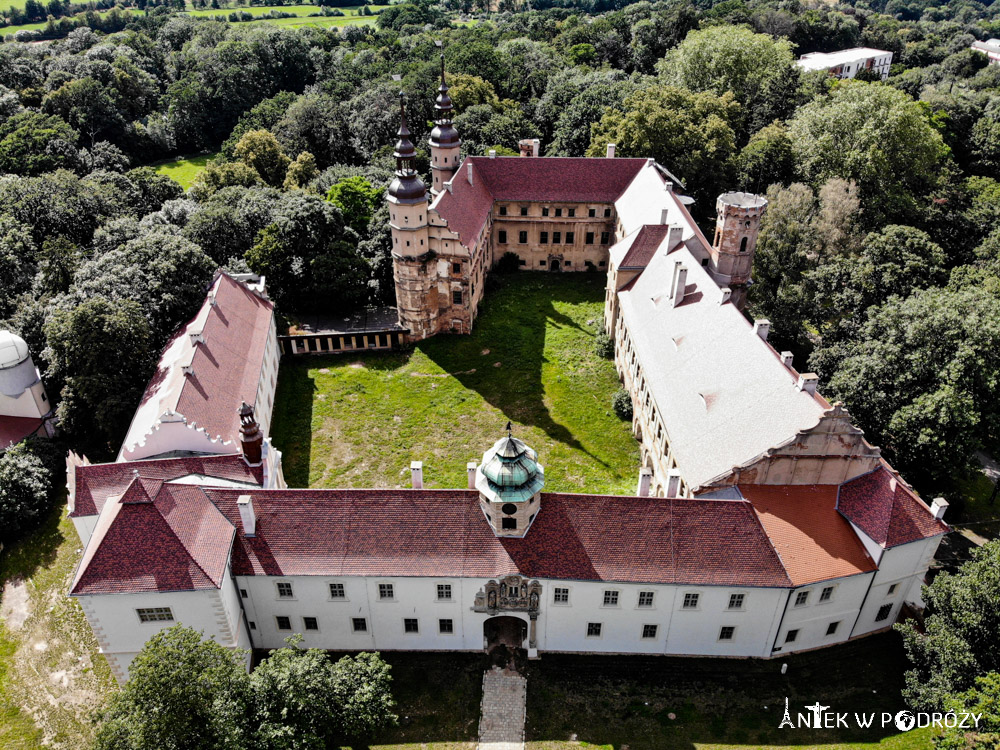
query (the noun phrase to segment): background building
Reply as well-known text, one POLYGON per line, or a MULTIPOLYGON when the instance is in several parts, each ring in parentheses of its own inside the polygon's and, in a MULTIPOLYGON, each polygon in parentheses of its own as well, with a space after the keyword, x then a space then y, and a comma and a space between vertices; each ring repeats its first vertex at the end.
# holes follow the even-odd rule
POLYGON ((0 330, 0 453, 27 437, 37 434, 54 434, 54 415, 38 370, 35 366, 25 341, 10 331, 0 330))
POLYGON ((830 75, 843 79, 854 78, 862 70, 867 70, 879 75, 882 81, 887 79, 892 61, 893 52, 863 47, 827 53, 817 52, 802 55, 798 62, 799 67, 806 71, 827 70, 830 75))

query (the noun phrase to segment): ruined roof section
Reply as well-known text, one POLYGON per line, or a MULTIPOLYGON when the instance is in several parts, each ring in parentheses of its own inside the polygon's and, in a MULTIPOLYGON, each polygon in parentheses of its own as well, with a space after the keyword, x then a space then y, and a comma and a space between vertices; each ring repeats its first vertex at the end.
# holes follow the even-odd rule
POLYGON ((948 525, 934 518, 930 510, 905 483, 897 478, 883 466, 841 485, 836 507, 842 514, 875 542, 885 548, 892 547, 947 533, 948 525))
POLYGON ((204 430, 209 438, 221 437, 222 442, 237 441, 239 426, 238 408, 242 401, 254 405, 273 312, 273 303, 223 272, 214 281, 206 299, 196 316, 173 335, 163 351, 156 372, 148 384, 118 456, 127 456, 129 450, 144 442, 165 412, 172 412, 185 418, 188 425, 204 430))
POLYGON ((752 504, 765 530, 778 553, 792 583, 797 586, 874 571, 876 566, 856 534, 847 522, 836 510, 837 485, 740 485, 739 489, 752 504))
POLYGON ((109 497, 117 497, 123 494, 136 476, 146 479, 167 482, 193 476, 210 478, 216 480, 216 486, 228 482, 260 486, 263 481, 263 470, 262 466, 250 467, 239 453, 226 455, 202 456, 98 464, 76 465, 69 470, 75 473, 75 487, 72 498, 71 517, 91 516, 98 514, 109 497))
POLYGON ((497 538, 483 517, 475 490, 294 490, 250 492, 257 517, 255 538, 244 537, 236 503, 241 491, 207 489, 207 493, 239 531, 232 562, 234 575, 305 575, 494 577, 512 574, 559 579, 786 587, 790 582, 749 503, 742 501, 646 498, 542 493, 540 512, 524 539, 497 538))

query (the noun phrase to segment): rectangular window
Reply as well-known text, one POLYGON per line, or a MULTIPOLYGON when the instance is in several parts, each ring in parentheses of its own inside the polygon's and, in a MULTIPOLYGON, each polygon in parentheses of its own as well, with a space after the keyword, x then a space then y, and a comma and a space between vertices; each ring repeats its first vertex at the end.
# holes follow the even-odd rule
POLYGON ((526 260, 522 259, 519 259, 519 266, 526 266, 526 260))
POLYGON ((290 618, 286 616, 276 616, 276 626, 279 631, 287 631, 291 630, 290 618))
POLYGON ((249 624, 250 630, 256 630, 256 625, 254 621, 249 621, 249 624))
POLYGON ((279 582, 276 584, 278 596, 281 598, 293 598, 293 591, 292 584, 288 582, 279 582))
POLYGON ((589 209, 588 210, 588 215, 591 219, 592 218, 596 217, 596 210, 595 208, 591 208, 589 209))
POLYGON ((809 591, 799 591, 796 595, 794 606, 798 607, 806 605, 808 601, 809 595, 809 591))
POLYGON ((575 217, 575 208, 569 208, 568 211, 568 216, 571 217, 575 217))
POLYGON ((565 238, 566 244, 573 244, 575 240, 575 236, 574 232, 567 232, 565 238))
POLYGON ((453 303, 457 305, 462 304, 463 299, 463 295, 461 291, 453 291, 453 303))
POLYGON ((555 211, 555 216, 557 217, 561 217, 562 215, 562 208, 556 208, 555 211))
POLYGON ((518 240, 520 244, 526 244, 528 241, 528 231, 519 231, 519 240, 518 240))
POLYGON ((499 215, 504 216, 508 215, 507 214, 507 207, 505 206, 501 206, 499 210, 499 215))
POLYGON ((735 627, 731 626, 723 626, 720 631, 719 640, 732 640, 734 636, 735 631, 735 627))
POLYGON ((502 529, 507 530, 517 530, 517 518, 505 517, 502 520, 502 529))
POLYGON ((462 267, 461 263, 453 263, 452 266, 452 272, 455 274, 461 274, 462 270, 462 267))
POLYGON ((887 592, 887 595, 893 595, 897 589, 898 585, 899 584, 895 583, 891 585, 890 586, 887 592))
POLYGON ((594 240, 595 236, 594 232, 586 232, 585 237, 585 244, 590 245, 594 244, 594 240))
POLYGON ((796 641, 798 633, 798 629, 793 629, 786 632, 785 643, 791 643, 796 641))
POLYGON ((738 610, 743 608, 745 594, 731 594, 729 601, 728 609, 733 610, 738 610))
POLYGON ((447 601, 452 599, 452 586, 449 584, 437 584, 436 588, 437 592, 437 599, 440 601, 447 601))
POLYGON ((367 624, 365 618, 352 618, 352 628, 355 633, 362 633, 367 632, 367 624))
POLYGON ((498 233, 498 240, 500 244, 507 244, 507 232, 504 230, 500 230, 498 233))
POLYGON ((548 244, 548 232, 544 231, 540 232, 540 244, 548 244))
POLYGON ((392 583, 380 583, 378 586, 379 598, 383 600, 389 600, 393 599, 394 593, 394 588, 392 583))
POLYGON ((638 607, 652 607, 654 599, 654 592, 650 591, 640 591, 638 598, 638 607))
POLYGON ((342 599, 346 598, 344 584, 342 583, 330 583, 329 586, 330 595, 331 599, 342 599))
POLYGON ((605 208, 604 211, 604 217, 607 218, 611 217, 611 209, 609 208, 605 208))
POLYGON ((587 624, 587 637, 600 637, 602 629, 602 623, 597 623, 591 622, 587 624))
POLYGON ((549 215, 549 208, 547 207, 543 207, 542 210, 542 216, 544 217, 548 217, 549 215))
POLYGON ((893 604, 887 604, 880 607, 876 616, 875 621, 880 622, 886 620, 889 616, 891 612, 893 604))
POLYGON ((618 602, 619 592, 611 590, 605 590, 603 596, 603 606, 617 606, 618 602))
POLYGON ((554 231, 552 236, 552 240, 553 244, 561 244, 561 231, 554 231))
POLYGON ((834 590, 834 586, 823 587, 818 601, 823 602, 830 601, 834 590))
POLYGON ((700 595, 697 593, 686 593, 684 596, 682 608, 685 609, 694 609, 698 607, 699 599, 700 595))
POLYGON ((827 636, 833 635, 837 632, 839 625, 839 621, 835 622, 831 622, 828 626, 826 633, 827 636))
POLYGON ((451 634, 454 632, 452 619, 439 619, 439 633, 444 634, 451 634))
POLYGON ((528 207, 524 206, 520 207, 520 215, 523 216, 527 216, 528 214, 528 207))
POLYGON ((559 604, 568 604, 569 598, 569 588, 558 588, 554 588, 553 598, 553 602, 559 604))
POLYGON ((539 261, 539 266, 546 266, 546 261, 543 259, 539 261))
POLYGON ((248 598, 248 593, 246 589, 240 588, 240 594, 241 598, 248 598))
POLYGON ((152 608, 140 608, 136 610, 140 622, 150 622, 173 621, 172 609, 168 607, 154 607, 152 608))
POLYGON ((419 633, 418 624, 418 620, 415 618, 404 618, 404 633, 419 633))
POLYGON ((316 617, 303 617, 304 630, 309 631, 318 631, 318 621, 316 617))
POLYGON ((610 233, 605 231, 601 233, 601 245, 605 245, 609 244, 610 238, 610 233))
POLYGON ((654 624, 647 624, 643 625, 642 634, 642 639, 655 639, 657 635, 658 626, 654 624))

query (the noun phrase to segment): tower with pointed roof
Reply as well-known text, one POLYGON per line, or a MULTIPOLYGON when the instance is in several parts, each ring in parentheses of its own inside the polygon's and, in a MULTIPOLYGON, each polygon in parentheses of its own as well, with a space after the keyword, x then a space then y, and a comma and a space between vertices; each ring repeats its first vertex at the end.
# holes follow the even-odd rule
POLYGON ((444 188, 444 184, 452 179, 459 165, 461 141, 452 121, 453 107, 445 77, 444 54, 440 56, 441 81, 434 107, 434 125, 430 137, 432 179, 431 192, 436 197, 444 188))
POLYGON ((544 483, 544 469, 538 462, 537 453, 522 441, 511 436, 508 424, 508 434, 500 439, 484 453, 482 463, 476 470, 475 486, 479 493, 480 507, 496 535, 502 537, 524 537, 540 509, 540 496, 544 483))
POLYGON ((415 169, 414 162, 416 154, 407 125, 403 92, 400 92, 400 127, 394 153, 396 164, 395 176, 387 192, 392 240, 392 253, 399 323, 410 330, 411 337, 420 339, 437 332, 434 328, 437 288, 433 258, 429 245, 428 226, 428 200, 426 187, 415 169))

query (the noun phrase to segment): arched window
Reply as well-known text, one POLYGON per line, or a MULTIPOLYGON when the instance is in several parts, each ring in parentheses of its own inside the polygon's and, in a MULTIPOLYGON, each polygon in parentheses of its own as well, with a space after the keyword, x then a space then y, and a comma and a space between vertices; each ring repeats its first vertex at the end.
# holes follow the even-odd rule
POLYGON ((748 239, 747 237, 743 237, 741 241, 740 248, 740 252, 746 252, 747 250, 748 239))

